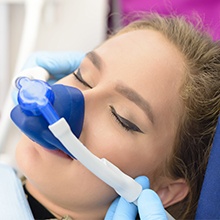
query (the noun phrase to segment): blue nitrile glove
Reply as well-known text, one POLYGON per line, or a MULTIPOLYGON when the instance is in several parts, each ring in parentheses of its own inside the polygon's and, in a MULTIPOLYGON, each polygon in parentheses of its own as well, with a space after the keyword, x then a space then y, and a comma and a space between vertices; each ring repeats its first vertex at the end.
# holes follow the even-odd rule
POLYGON ((137 206, 132 203, 127 202, 125 199, 121 198, 122 197, 116 199, 111 205, 105 217, 105 220, 135 220, 137 215, 137 213, 139 213, 140 219, 143 220, 154 220, 158 219, 163 220, 167 220, 166 213, 159 197, 153 190, 149 189, 149 182, 148 178, 144 176, 140 176, 135 179, 137 182, 141 184, 144 190, 142 192, 138 199, 138 206, 137 206))
POLYGON ((76 70, 79 66, 82 60, 85 56, 85 53, 79 52, 64 51, 60 52, 55 52, 39 51, 41 52, 36 52, 31 55, 27 60, 22 69, 33 68, 31 67, 39 66, 47 70, 52 77, 52 82, 50 79, 50 83, 54 82, 76 70))
POLYGON ((71 73, 76 70, 79 66, 82 60, 85 56, 85 54, 80 52, 55 52, 53 53, 45 53, 38 57, 36 60, 37 65, 38 65, 45 69, 53 76, 55 80, 57 80, 71 73))

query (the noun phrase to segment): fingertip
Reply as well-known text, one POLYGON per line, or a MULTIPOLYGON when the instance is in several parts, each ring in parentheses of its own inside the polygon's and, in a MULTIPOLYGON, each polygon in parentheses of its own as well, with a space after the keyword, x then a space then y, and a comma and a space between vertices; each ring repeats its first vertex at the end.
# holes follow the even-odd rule
POLYGON ((142 187, 144 189, 146 189, 150 187, 150 183, 148 178, 145 176, 140 176, 136 178, 135 181, 139 183, 142 187))

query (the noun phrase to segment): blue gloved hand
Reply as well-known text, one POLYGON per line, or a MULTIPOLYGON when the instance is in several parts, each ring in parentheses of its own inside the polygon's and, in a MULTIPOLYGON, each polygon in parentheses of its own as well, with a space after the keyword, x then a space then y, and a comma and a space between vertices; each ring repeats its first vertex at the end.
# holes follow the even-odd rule
POLYGON ((43 51, 41 52, 36 52, 31 55, 27 60, 22 69, 32 68, 38 66, 39 66, 47 70, 51 76, 51 78, 50 83, 54 82, 76 70, 79 66, 82 60, 85 56, 85 54, 81 52, 73 52, 69 51, 57 52, 49 52, 43 51))
POLYGON ((116 199, 111 205, 105 217, 105 220, 135 220, 137 215, 137 213, 139 213, 140 219, 143 220, 155 220, 153 219, 167 220, 166 213, 159 197, 153 190, 149 189, 149 181, 147 177, 142 176, 135 179, 135 180, 142 185, 143 189, 144 189, 139 197, 137 202, 139 206, 137 206, 132 203, 127 202, 125 199, 121 198, 122 197, 116 199))

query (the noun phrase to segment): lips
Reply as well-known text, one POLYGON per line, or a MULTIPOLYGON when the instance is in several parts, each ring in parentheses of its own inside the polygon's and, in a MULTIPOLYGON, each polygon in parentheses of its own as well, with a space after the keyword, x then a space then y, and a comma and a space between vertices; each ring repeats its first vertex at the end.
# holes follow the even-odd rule
POLYGON ((70 159, 74 159, 72 158, 68 155, 63 152, 64 151, 58 150, 52 150, 52 154, 53 153, 61 157, 64 157, 70 159))
POLYGON ((50 153, 60 157, 72 160, 75 158, 72 158, 68 155, 66 154, 62 151, 58 149, 54 150, 50 150, 46 148, 43 148, 44 150, 50 153))

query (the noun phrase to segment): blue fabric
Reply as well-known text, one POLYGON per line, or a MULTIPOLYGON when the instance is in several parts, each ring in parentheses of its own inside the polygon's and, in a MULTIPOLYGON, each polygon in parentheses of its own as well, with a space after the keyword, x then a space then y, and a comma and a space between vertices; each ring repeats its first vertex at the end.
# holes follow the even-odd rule
POLYGON ((220 116, 219 118, 217 128, 209 160, 203 185, 199 200, 196 216, 196 219, 206 219, 204 220, 213 219, 220 219, 220 116))
POLYGON ((20 180, 16 175, 14 171, 11 167, 1 164, 0 165, 0 219, 17 220, 34 220, 33 216, 32 214, 23 189, 22 184, 20 180))

